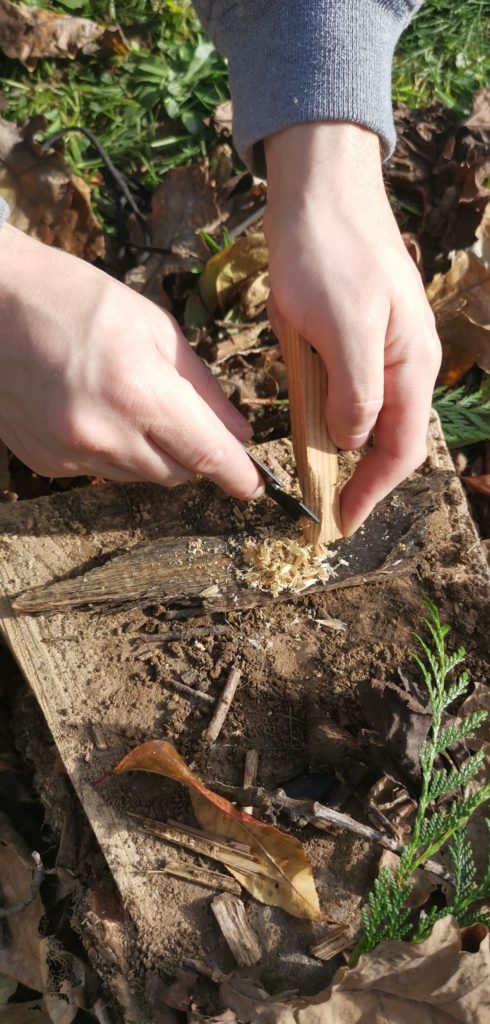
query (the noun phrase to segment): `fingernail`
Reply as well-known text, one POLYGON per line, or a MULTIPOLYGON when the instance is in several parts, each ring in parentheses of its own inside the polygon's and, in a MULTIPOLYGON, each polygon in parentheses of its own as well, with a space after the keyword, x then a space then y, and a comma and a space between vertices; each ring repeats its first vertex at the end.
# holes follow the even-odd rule
POLYGON ((263 496, 265 492, 265 486, 266 485, 262 484, 254 491, 249 500, 256 500, 263 496))

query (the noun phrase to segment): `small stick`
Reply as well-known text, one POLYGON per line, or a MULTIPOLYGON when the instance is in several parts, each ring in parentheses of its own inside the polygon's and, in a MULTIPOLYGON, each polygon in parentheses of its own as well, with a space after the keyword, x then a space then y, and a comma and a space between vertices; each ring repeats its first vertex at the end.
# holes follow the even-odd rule
POLYGON ((192 687, 183 683, 179 680, 173 679, 170 684, 173 688, 191 702, 202 706, 209 710, 209 708, 215 704, 215 698, 202 691, 199 691, 192 687))
POLYGON ((215 898, 211 904, 211 908, 225 939, 239 966, 253 966, 261 959, 261 951, 256 937, 251 929, 246 917, 245 907, 242 901, 232 894, 224 894, 215 898))
POLYGON ((328 433, 325 417, 325 407, 327 392, 327 376, 324 364, 321 358, 290 324, 285 324, 284 335, 281 339, 287 370, 292 439, 299 481, 305 504, 320 517, 320 525, 305 519, 304 535, 309 542, 316 545, 331 543, 341 537, 340 510, 339 504, 337 450, 328 433))
MULTIPOLYGON (((280 789, 270 793, 262 787, 252 787, 247 790, 214 782, 212 789, 231 800, 249 804, 251 801, 255 808, 274 812, 278 814, 283 813, 292 820, 301 819, 324 831, 330 825, 345 829, 369 842, 373 842, 399 855, 404 849, 404 845, 381 832, 356 820, 346 814, 313 800, 289 798, 280 789)), ((427 872, 454 886, 454 876, 441 865, 428 858, 422 866, 427 872)))
POLYGON ((202 885, 208 888, 220 889, 238 895, 242 892, 241 887, 239 883, 229 876, 194 865, 181 862, 172 861, 165 864, 163 868, 151 870, 145 873, 152 874, 166 874, 202 885))
MULTIPOLYGON (((258 770, 259 756, 259 752, 255 749, 251 749, 246 751, 243 779, 243 788, 247 788, 255 785, 258 770)), ((253 812, 253 806, 246 806, 242 809, 251 816, 253 812)))
POLYGON ((240 669, 234 666, 231 670, 226 683, 220 696, 218 699, 214 713, 207 729, 204 735, 205 740, 209 743, 215 742, 222 728, 229 711, 238 686, 241 680, 242 673, 240 669))

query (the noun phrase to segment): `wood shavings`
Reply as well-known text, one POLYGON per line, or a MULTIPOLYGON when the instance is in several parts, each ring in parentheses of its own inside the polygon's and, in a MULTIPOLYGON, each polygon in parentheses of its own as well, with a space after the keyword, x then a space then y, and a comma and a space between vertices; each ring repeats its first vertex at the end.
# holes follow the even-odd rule
POLYGON ((300 593, 312 585, 327 581, 336 575, 327 547, 306 544, 301 537, 293 538, 285 537, 271 537, 258 540, 250 538, 243 544, 243 554, 248 567, 241 575, 247 586, 268 591, 275 597, 285 589, 293 593, 300 593))

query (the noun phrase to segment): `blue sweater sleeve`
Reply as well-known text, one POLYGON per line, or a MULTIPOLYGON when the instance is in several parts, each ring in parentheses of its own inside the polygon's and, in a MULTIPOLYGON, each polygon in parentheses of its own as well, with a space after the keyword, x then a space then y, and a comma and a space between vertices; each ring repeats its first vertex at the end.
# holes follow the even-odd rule
POLYGON ((262 140, 275 132, 298 123, 328 120, 350 121, 366 126, 380 135, 385 158, 392 151, 395 141, 391 96, 391 73, 393 54, 398 38, 423 0, 194 0, 194 4, 208 33, 228 59, 230 89, 233 101, 235 146, 247 165, 258 175, 266 176, 262 140))

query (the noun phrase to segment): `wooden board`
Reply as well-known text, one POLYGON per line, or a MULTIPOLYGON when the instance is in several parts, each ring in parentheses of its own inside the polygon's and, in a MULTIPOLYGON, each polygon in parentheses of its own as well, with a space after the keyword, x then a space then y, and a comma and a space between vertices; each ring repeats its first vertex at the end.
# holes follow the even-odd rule
MULTIPOLYGON (((43 499, 34 506, 39 520, 55 524, 61 512, 74 532, 112 516, 112 528, 119 530, 128 524, 126 545, 129 550, 122 554, 99 555, 95 568, 82 562, 65 572, 65 547, 60 538, 61 528, 56 527, 50 540, 43 541, 43 557, 51 561, 53 582, 47 580, 13 597, 13 609, 21 614, 101 606, 112 607, 159 602, 170 608, 185 607, 194 612, 236 610, 290 599, 292 595, 286 589, 276 597, 257 587, 247 585, 244 546, 248 538, 258 538, 265 525, 275 533, 301 538, 301 532, 268 497, 249 506, 232 501, 204 480, 172 492, 138 486, 102 486, 55 498, 43 499), (150 544, 138 543, 142 535, 129 528, 134 521, 145 522, 147 536, 158 535, 150 544)), ((325 583, 313 583, 307 587, 307 594, 364 583, 411 570, 422 545, 428 517, 445 482, 444 475, 430 481, 414 476, 384 500, 354 537, 328 546, 335 575, 325 583)), ((282 441, 260 447, 261 459, 290 465, 290 443, 282 441)), ((15 528, 22 529, 24 505, 10 507, 15 528)), ((8 512, 2 526, 7 529, 8 512)), ((344 463, 349 463, 351 457, 344 455, 344 463)), ((44 528, 53 533, 53 525, 44 528)))
MULTIPOLYGON (((249 527, 260 506, 249 512, 204 483, 169 493, 150 486, 104 486, 0 507, 0 620, 2 633, 37 698, 69 776, 97 838, 136 930, 137 944, 130 951, 131 957, 143 956, 170 970, 182 963, 185 953, 223 959, 223 950, 208 907, 212 893, 203 896, 202 888, 180 879, 146 873, 163 857, 160 841, 138 834, 126 811, 165 816, 169 802, 181 799, 174 785, 146 775, 142 780, 121 777, 99 788, 93 785, 135 744, 146 738, 169 736, 190 760, 194 753, 208 780, 216 776, 216 750, 201 756, 195 738, 199 733, 199 711, 187 710, 177 718, 165 696, 178 662, 168 653, 146 673, 135 659, 133 640, 161 628, 169 615, 181 614, 187 600, 202 612, 203 600, 195 601, 208 577, 182 587, 182 572, 171 596, 173 608, 161 603, 165 588, 145 590, 137 610, 107 613, 108 592, 92 611, 57 609, 50 614, 16 615, 11 604, 18 595, 35 587, 49 588, 54 580, 68 580, 84 593, 100 564, 126 557, 126 551, 156 544, 181 544, 197 534, 216 539, 249 527), (172 920, 162 927, 162 908, 172 907, 172 920)), ((391 581, 397 568, 412 568, 427 555, 424 529, 437 519, 439 550, 432 540, 431 556, 437 580, 463 580, 468 571, 486 587, 489 575, 439 428, 434 424, 429 461, 422 474, 389 500, 391 534, 385 517, 384 532, 374 529, 378 546, 372 579, 391 581), (460 565, 450 562, 456 534, 460 565)), ((189 639, 187 668, 194 668, 198 654, 207 668, 198 668, 204 681, 225 678, 232 657, 239 657, 244 671, 241 701, 245 701, 253 660, 261 657, 270 636, 277 678, 264 666, 264 694, 276 687, 280 705, 287 695, 287 666, 280 671, 279 659, 298 631, 297 650, 313 680, 323 665, 330 680, 343 650, 319 632, 318 653, 305 650, 307 631, 318 629, 310 620, 315 607, 326 615, 330 593, 300 600, 283 609, 280 642, 274 643, 279 604, 236 616, 236 642, 220 649, 221 669, 189 639)), ((250 900, 246 905, 255 931, 268 945, 263 957, 272 965, 279 954, 301 974, 303 961, 294 960, 296 948, 305 958, 315 931, 250 900)), ((351 838, 341 855, 334 847, 328 871, 317 846, 311 848, 325 902, 329 876, 353 848, 351 838)), ((290 445, 281 441, 261 454, 274 470, 291 464, 290 445)), ((371 524, 350 548, 351 568, 369 545, 371 524)), ((416 592, 407 625, 397 621, 397 635, 411 635, 419 599, 416 592)), ((373 588, 366 586, 356 608, 368 608, 373 588)), ((353 582, 363 580, 369 571, 360 563, 353 582)), ((269 504, 264 516, 275 523, 279 513, 269 504)), ((343 899, 337 885, 334 902, 337 916, 343 899)), ((260 747, 262 763, 268 755, 267 737, 260 747)), ((364 631, 369 643, 375 630, 370 624, 364 631)), ((332 581, 339 588, 351 579, 332 581)), ((252 706, 260 694, 251 691, 252 706)), ((233 581, 225 584, 238 593, 233 581)))

